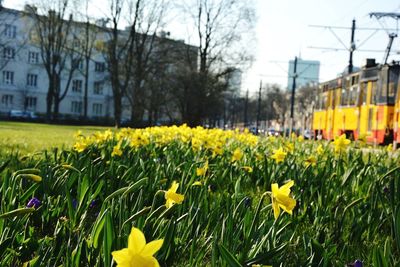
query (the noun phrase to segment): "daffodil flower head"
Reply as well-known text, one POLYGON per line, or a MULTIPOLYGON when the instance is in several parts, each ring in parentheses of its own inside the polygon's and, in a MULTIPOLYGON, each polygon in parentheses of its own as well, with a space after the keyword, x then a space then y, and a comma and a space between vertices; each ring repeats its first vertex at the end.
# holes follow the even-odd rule
POLYGON ((280 149, 274 150, 273 151, 274 154, 270 157, 275 160, 276 164, 277 163, 283 162, 287 154, 288 153, 284 151, 282 147, 278 148, 280 149))
POLYGON ((246 172, 251 173, 253 172, 253 168, 250 166, 243 166, 242 169, 244 169, 246 172))
POLYGON ((304 165, 305 163, 305 167, 312 166, 314 167, 315 165, 316 167, 317 159, 313 156, 312 155, 310 156, 306 159, 304 165))
POLYGON ((206 173, 208 169, 209 165, 208 166, 208 161, 206 161, 203 167, 199 168, 196 168, 196 175, 199 176, 204 176, 206 173))
POLYGON ((340 136, 335 138, 335 140, 333 141, 335 153, 339 153, 343 151, 345 151, 346 147, 352 142, 348 139, 346 139, 346 135, 344 134, 343 134, 340 136))
POLYGON ((194 186, 202 186, 203 185, 201 181, 196 181, 191 185, 194 186))
POLYGON ((316 151, 318 155, 322 155, 324 152, 323 146, 320 144, 319 144, 316 150, 316 151))
POLYGON ((393 150, 393 144, 389 144, 388 146, 387 144, 386 151, 388 152, 392 152, 393 150))
POLYGON ((232 157, 231 162, 239 161, 243 156, 243 153, 241 149, 240 148, 236 148, 233 153, 232 157))
POLYGON ((79 153, 83 152, 88 146, 88 142, 87 144, 86 140, 83 139, 79 141, 74 144, 73 149, 79 153))
POLYGON ((292 211, 296 205, 296 200, 290 197, 290 189, 294 184, 294 182, 295 181, 291 180, 282 186, 280 188, 277 183, 273 183, 271 186, 272 194, 271 193, 272 205, 275 219, 279 218, 280 212, 280 208, 291 215, 292 215, 292 211))
POLYGON ((176 204, 180 204, 182 203, 184 199, 184 195, 176 193, 177 190, 180 184, 175 182, 177 181, 173 181, 173 182, 170 189, 169 189, 165 192, 166 206, 168 208, 172 207, 176 202, 176 204))
POLYGON ((151 242, 147 243, 144 235, 138 228, 133 227, 129 236, 128 241, 128 247, 121 250, 115 251, 112 252, 112 255, 118 267, 133 267, 131 266, 140 267, 159 267, 159 264, 157 260, 153 255, 160 249, 163 243, 163 239, 156 240, 151 242))
POLYGON ((112 157, 117 156, 121 157, 120 156, 124 153, 123 152, 121 149, 121 143, 119 143, 113 147, 113 150, 111 154, 112 157))

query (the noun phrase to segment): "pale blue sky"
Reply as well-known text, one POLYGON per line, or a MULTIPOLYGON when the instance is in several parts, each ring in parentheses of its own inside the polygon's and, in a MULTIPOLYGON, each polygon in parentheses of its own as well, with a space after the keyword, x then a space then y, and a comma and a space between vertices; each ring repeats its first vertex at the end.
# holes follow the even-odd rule
MULTIPOLYGON (((257 5, 256 9, 257 17, 255 53, 256 60, 251 68, 244 73, 242 90, 256 91, 261 78, 264 83, 278 83, 283 87, 287 87, 287 75, 288 61, 299 55, 306 60, 317 60, 321 61, 320 77, 321 81, 332 79, 348 65, 348 51, 337 51, 313 49, 309 47, 328 47, 345 48, 329 29, 309 27, 312 25, 325 25, 351 27, 352 18, 356 18, 356 27, 364 27, 379 28, 383 25, 387 27, 396 28, 396 20, 387 18, 379 22, 374 18, 370 18, 369 13, 374 12, 400 12, 400 2, 396 0, 256 0, 257 5)), ((359 49, 380 50, 385 51, 388 41, 387 32, 379 31, 371 36, 374 31, 356 30, 355 37, 357 47, 367 39, 368 39, 359 49)), ((375 53, 360 52, 354 51, 354 65, 359 66, 366 57, 376 57, 378 62, 382 61, 384 52, 375 53)), ((332 29, 347 47, 350 43, 350 29, 332 29)), ((4 6, 19 9, 23 8, 24 0, 4 0, 4 6)), ((399 38, 396 38, 392 48, 393 53, 390 59, 400 60, 400 54, 395 52, 400 50, 399 38)), ((173 29, 171 31, 171 37, 178 39, 186 39, 185 30, 173 29)), ((99 2, 95 0, 97 7, 99 2)))

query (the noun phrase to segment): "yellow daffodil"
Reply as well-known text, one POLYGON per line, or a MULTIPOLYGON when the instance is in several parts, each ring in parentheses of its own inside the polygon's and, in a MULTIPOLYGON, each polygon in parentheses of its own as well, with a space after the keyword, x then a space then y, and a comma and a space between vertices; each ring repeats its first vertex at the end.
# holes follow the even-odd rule
POLYGON ((340 136, 335 138, 335 140, 333 141, 335 153, 339 153, 345 150, 346 148, 351 142, 349 139, 346 139, 346 135, 344 134, 343 134, 340 136))
POLYGON ((279 217, 280 212, 280 208, 291 215, 292 215, 292 211, 296 205, 296 200, 292 198, 289 196, 290 192, 290 188, 294 185, 294 181, 290 180, 284 185, 280 187, 279 188, 277 183, 273 183, 271 186, 272 194, 271 193, 272 204, 275 220, 279 217))
POLYGON ((318 146, 316 150, 318 155, 322 155, 324 152, 323 146, 321 144, 319 145, 318 146))
POLYGON ((300 135, 300 137, 299 135, 297 139, 298 141, 299 142, 303 142, 304 140, 304 136, 300 135))
POLYGON ((358 138, 359 143, 363 145, 367 144, 366 143, 366 134, 360 134, 358 138))
POLYGON ((83 152, 87 147, 88 146, 87 142, 84 141, 86 140, 82 140, 78 141, 78 142, 74 144, 73 149, 79 153, 83 152))
POLYGON ((138 267, 159 267, 159 264, 157 260, 153 255, 161 248, 163 243, 163 239, 152 241, 146 244, 146 240, 144 234, 137 228, 133 227, 129 236, 128 241, 128 247, 121 250, 115 251, 112 252, 112 255, 118 267, 129 267, 133 266, 138 267))
POLYGON ((315 165, 316 167, 317 159, 313 156, 309 156, 305 161, 305 167, 312 166, 314 167, 315 165))
POLYGON ((199 168, 196 168, 196 175, 199 176, 204 176, 206 173, 208 169, 208 162, 207 160, 203 167, 199 168))
POLYGON ((241 149, 240 148, 236 148, 233 153, 232 157, 231 162, 239 161, 243 156, 243 153, 241 149))
POLYGON ((288 142, 284 144, 284 146, 287 152, 292 153, 294 152, 294 144, 289 142, 288 142))
POLYGON ((113 147, 113 150, 111 154, 112 157, 116 156, 120 156, 119 157, 123 154, 123 150, 122 152, 120 145, 122 144, 119 143, 113 147))
POLYGON ((274 154, 270 157, 275 160, 276 164, 277 163, 283 162, 287 154, 287 152, 285 152, 282 148, 278 148, 280 149, 274 150, 273 151, 274 154))
POLYGON ((191 185, 194 186, 202 186, 202 182, 200 181, 196 181, 191 185))
POLYGON ((388 144, 386 148, 387 152, 392 152, 393 150, 393 146, 394 145, 390 144, 389 145, 388 144))
POLYGON ((244 166, 242 167, 246 172, 251 173, 253 172, 253 168, 249 166, 244 166))
POLYGON ((184 195, 183 195, 176 193, 177 190, 179 186, 179 183, 176 183, 174 180, 173 182, 170 189, 169 189, 165 192, 166 206, 168 208, 172 207, 175 203, 180 204, 182 203, 184 199, 184 195))

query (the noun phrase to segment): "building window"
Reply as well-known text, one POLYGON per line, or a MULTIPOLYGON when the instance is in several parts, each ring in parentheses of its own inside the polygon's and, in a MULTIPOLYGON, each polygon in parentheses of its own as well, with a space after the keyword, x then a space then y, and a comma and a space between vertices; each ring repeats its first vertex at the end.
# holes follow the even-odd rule
POLYGON ((15 38, 16 36, 16 26, 14 25, 9 24, 5 24, 4 36, 6 36, 10 38, 15 38))
POLYGON ((79 59, 74 59, 72 65, 73 63, 73 68, 76 69, 83 70, 83 61, 79 59))
POLYGON ((71 104, 71 111, 72 113, 76 113, 80 114, 82 110, 82 102, 80 101, 72 101, 71 104))
POLYGON ((97 82, 94 82, 94 85, 93 94, 98 95, 102 95, 103 93, 103 82, 99 81, 95 81, 97 82))
POLYGON ((75 92, 80 93, 82 90, 82 80, 73 80, 72 83, 72 92, 75 92))
POLYGON ((39 61, 39 53, 37 52, 29 51, 28 56, 28 62, 30 63, 37 64, 39 61))
POLYGON ((95 72, 104 72, 105 70, 105 63, 103 62, 95 62, 95 72))
POLYGON ((27 86, 33 87, 37 87, 37 81, 38 75, 34 74, 28 74, 27 77, 27 86))
POLYGON ((6 59, 14 59, 15 55, 15 49, 11 47, 4 47, 3 52, 3 57, 6 59))
POLYGON ((13 85, 14 83, 14 72, 10 71, 3 71, 3 82, 4 84, 8 84, 13 85))
POLYGON ((2 106, 3 104, 6 107, 11 107, 13 103, 13 95, 3 95, 1 99, 2 106))
POLYGON ((81 44, 80 40, 78 38, 74 38, 73 41, 73 45, 75 48, 79 48, 81 44))
POLYGON ((94 103, 92 107, 92 109, 93 115, 97 116, 101 116, 102 114, 102 104, 98 103, 94 103))
POLYGON ((29 110, 36 110, 37 102, 37 97, 26 97, 25 100, 25 108, 29 110))

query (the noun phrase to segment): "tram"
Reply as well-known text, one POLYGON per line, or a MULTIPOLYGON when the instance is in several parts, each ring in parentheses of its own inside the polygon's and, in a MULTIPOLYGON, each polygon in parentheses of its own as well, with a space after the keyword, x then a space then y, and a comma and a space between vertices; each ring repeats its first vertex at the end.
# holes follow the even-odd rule
POLYGON ((400 121, 400 97, 399 80, 400 66, 398 62, 394 62, 387 64, 377 64, 374 59, 367 59, 365 64, 360 70, 350 73, 346 73, 332 80, 320 84, 317 95, 316 108, 313 114, 313 128, 315 136, 319 136, 327 140, 331 140, 340 135, 345 134, 349 139, 357 140, 361 138, 371 143, 378 144, 387 144, 395 141, 400 143, 400 133, 397 134, 400 121))

